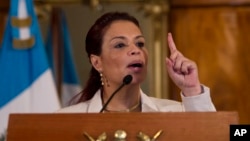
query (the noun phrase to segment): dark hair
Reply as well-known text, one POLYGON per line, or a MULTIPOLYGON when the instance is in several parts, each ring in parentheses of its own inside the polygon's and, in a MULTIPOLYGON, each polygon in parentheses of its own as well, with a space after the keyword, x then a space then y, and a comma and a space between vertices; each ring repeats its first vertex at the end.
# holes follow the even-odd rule
MULTIPOLYGON (((110 12, 103 15, 98 19, 96 21, 92 26, 88 32, 86 37, 85 44, 85 49, 88 55, 89 60, 91 54, 98 55, 100 55, 102 51, 102 47, 103 37, 105 33, 108 28, 114 21, 123 20, 130 21, 132 22, 140 28, 139 23, 136 18, 135 18, 127 13, 123 12, 110 12)), ((97 91, 99 89, 102 87, 100 79, 100 75, 98 71, 92 66, 90 73, 90 76, 85 87, 79 94, 80 96, 76 103, 79 103, 91 99, 97 91)))

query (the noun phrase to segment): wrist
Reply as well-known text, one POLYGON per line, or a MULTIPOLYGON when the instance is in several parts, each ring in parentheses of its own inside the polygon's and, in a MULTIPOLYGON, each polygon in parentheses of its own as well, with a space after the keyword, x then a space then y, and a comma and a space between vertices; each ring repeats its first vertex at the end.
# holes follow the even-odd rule
POLYGON ((198 85, 200 86, 196 86, 191 88, 186 88, 182 90, 183 95, 186 96, 193 96, 198 95, 204 93, 204 87, 202 85, 198 85))

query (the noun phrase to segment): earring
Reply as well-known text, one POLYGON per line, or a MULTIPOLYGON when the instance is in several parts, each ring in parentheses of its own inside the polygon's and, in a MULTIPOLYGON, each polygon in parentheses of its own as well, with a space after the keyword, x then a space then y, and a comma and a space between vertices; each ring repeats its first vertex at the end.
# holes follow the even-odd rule
POLYGON ((105 84, 108 86, 106 87, 110 87, 108 79, 100 72, 100 76, 101 80, 100 78, 101 84, 103 86, 105 84), (105 79, 105 83, 104 82, 105 79))
POLYGON ((104 84, 103 79, 103 75, 100 71, 100 78, 101 84, 103 87, 104 84))

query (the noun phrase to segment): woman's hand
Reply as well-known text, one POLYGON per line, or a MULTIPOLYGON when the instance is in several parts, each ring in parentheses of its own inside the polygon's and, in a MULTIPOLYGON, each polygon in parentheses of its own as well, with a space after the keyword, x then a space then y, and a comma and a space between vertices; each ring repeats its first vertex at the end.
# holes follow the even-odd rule
POLYGON ((169 59, 167 56, 166 59, 166 64, 168 73, 170 77, 173 81, 182 91, 185 96, 193 96, 202 93, 202 89, 199 80, 198 73, 198 69, 196 63, 182 55, 182 53, 178 51, 173 40, 171 33, 168 33, 168 45, 170 50, 170 54, 169 59))

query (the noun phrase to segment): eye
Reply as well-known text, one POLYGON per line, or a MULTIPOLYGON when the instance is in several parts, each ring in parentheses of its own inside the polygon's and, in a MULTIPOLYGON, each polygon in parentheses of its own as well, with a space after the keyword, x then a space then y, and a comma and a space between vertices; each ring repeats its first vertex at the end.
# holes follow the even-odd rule
POLYGON ((141 48, 145 46, 145 43, 143 42, 137 42, 136 45, 137 47, 141 48))
POLYGON ((115 48, 121 48, 125 46, 127 46, 123 43, 119 43, 115 45, 115 48))

